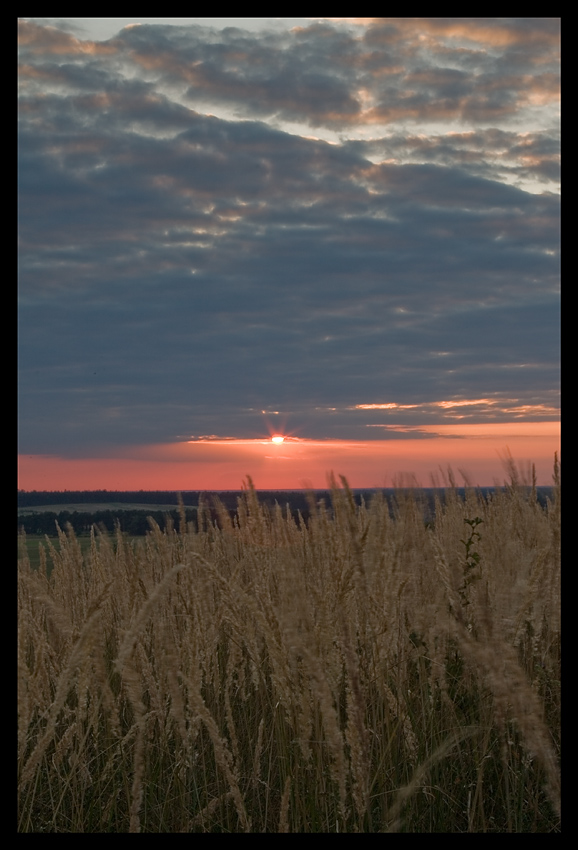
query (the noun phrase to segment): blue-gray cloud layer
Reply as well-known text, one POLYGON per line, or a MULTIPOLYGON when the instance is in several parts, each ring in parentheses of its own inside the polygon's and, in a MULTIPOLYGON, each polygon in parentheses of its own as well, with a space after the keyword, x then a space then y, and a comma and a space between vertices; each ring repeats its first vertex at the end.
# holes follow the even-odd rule
MULTIPOLYGON (((310 437, 383 438, 384 431, 367 425, 431 423, 431 414, 418 410, 351 411, 361 403, 425 404, 446 399, 492 399, 498 402, 478 418, 509 421, 516 405, 524 418, 552 418, 558 403, 559 231, 557 90, 559 23, 556 19, 391 19, 360 25, 357 31, 330 21, 285 33, 158 26, 131 27, 105 42, 82 41, 62 28, 21 21, 19 135, 20 451, 77 455, 119 444, 165 442, 202 433, 252 437, 264 432, 262 409, 283 411, 288 428, 310 437)), ((439 408, 438 423, 453 414, 439 408)), ((476 421, 475 406, 462 421, 476 421)))

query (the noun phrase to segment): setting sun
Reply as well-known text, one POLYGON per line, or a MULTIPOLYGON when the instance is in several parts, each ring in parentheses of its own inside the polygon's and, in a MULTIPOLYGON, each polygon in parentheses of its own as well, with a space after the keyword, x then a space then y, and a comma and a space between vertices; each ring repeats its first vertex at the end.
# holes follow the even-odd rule
POLYGON ((285 437, 280 435, 276 435, 271 437, 271 439, 273 443, 283 443, 285 438, 283 438, 285 437))

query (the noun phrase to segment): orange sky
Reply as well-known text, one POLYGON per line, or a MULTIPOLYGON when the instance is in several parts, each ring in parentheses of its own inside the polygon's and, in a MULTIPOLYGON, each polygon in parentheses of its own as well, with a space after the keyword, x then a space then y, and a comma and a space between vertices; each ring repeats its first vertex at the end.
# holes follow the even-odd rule
POLYGON ((560 451, 560 422, 520 423, 503 424, 422 426, 415 431, 432 433, 431 437, 365 441, 320 441, 289 438, 282 443, 273 443, 269 437, 258 440, 210 440, 124 448, 106 457, 74 459, 35 455, 19 456, 19 488, 26 490, 90 490, 94 489, 125 490, 238 490, 249 474, 258 489, 299 489, 307 485, 323 489, 327 484, 327 474, 345 475, 352 487, 389 487, 401 476, 414 475, 422 486, 431 486, 431 476, 450 464, 461 484, 460 470, 465 470, 472 484, 483 486, 504 482, 505 474, 502 459, 508 451, 523 470, 530 462, 535 464, 539 485, 551 484, 554 453, 560 451))

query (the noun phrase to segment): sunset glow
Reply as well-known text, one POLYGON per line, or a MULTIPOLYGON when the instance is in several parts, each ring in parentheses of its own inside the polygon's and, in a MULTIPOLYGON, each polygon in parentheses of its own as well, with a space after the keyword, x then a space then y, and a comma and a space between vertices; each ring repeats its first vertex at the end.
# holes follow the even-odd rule
POLYGON ((284 439, 283 441, 225 439, 197 440, 180 443, 136 446, 119 450, 116 457, 72 459, 42 456, 20 456, 19 461, 19 486, 25 489, 105 489, 239 490, 249 474, 259 489, 300 489, 306 486, 325 488, 330 472, 345 475, 352 487, 389 487, 401 478, 414 478, 421 486, 431 486, 433 476, 441 484, 449 466, 458 477, 463 473, 473 485, 490 486, 505 479, 504 460, 509 454, 524 472, 534 462, 539 485, 551 484, 554 453, 560 451, 560 423, 506 423, 502 424, 439 426, 403 438, 369 441, 284 439))
POLYGON ((261 489, 325 488, 330 472, 345 475, 353 487, 381 487, 412 474, 425 486, 449 466, 483 486, 502 480, 507 452, 524 468, 535 462, 539 482, 550 484, 554 453, 560 449, 560 18, 309 18, 22 18, 18 19, 19 390, 18 403, 19 487, 26 489, 239 489, 248 474, 261 489))

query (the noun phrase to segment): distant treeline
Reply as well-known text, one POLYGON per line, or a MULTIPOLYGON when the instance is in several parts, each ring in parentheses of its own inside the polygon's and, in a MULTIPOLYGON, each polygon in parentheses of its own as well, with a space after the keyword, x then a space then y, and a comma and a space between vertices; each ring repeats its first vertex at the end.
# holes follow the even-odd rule
MULTIPOLYGON (((168 510, 148 509, 102 509, 94 511, 81 510, 41 511, 18 516, 18 530, 23 530, 28 534, 55 534, 57 523, 63 530, 69 523, 77 534, 86 534, 95 525, 104 531, 113 532, 118 524, 123 532, 133 535, 145 535, 150 529, 149 516, 163 529, 169 516, 177 529, 181 518, 178 508, 168 510)), ((147 505, 170 504, 179 505, 177 492, 157 491, 101 491, 18 491, 18 508, 37 505, 60 504, 103 504, 115 502, 147 505)), ((236 513, 243 491, 206 492, 200 491, 182 492, 187 522, 196 522, 198 504, 202 503, 206 518, 210 523, 218 521, 217 501, 221 503, 232 517, 236 513)), ((299 513, 306 522, 309 518, 311 494, 301 491, 259 491, 258 496, 260 503, 271 508, 278 504, 284 512, 288 509, 297 521, 299 513)), ((419 491, 426 519, 433 512, 435 491, 430 488, 424 488, 419 491)), ((378 490, 354 490, 353 495, 357 504, 370 502, 378 490)), ((544 508, 551 493, 552 487, 538 487, 536 494, 538 503, 544 508)), ((331 492, 318 490, 314 492, 314 502, 324 501, 328 508, 331 504, 331 492)), ((389 489, 381 491, 388 500, 400 495, 400 490, 389 489)), ((487 498, 495 488, 481 488, 482 495, 487 498)), ((463 498, 464 488, 456 488, 459 495, 463 498)))
MULTIPOLYGON (((132 505, 130 512, 134 512, 134 505, 179 505, 179 493, 175 491, 110 491, 106 490, 90 491, 28 491, 18 490, 18 508, 53 505, 89 505, 113 503, 123 503, 132 505)), ((244 491, 180 491, 185 507, 196 508, 201 500, 205 506, 212 507, 217 499, 231 512, 237 511, 238 503, 244 491)), ((289 503, 291 510, 306 511, 310 498, 305 491, 281 491, 268 490, 257 492, 260 503, 273 507, 277 502, 283 509, 289 503)), ((359 505, 362 497, 368 502, 376 492, 375 490, 354 490, 356 500, 359 505)), ((327 490, 314 490, 316 501, 323 498, 328 505, 331 500, 331 492, 327 490)))
MULTIPOLYGON (((18 490, 18 508, 51 505, 74 504, 99 504, 112 503, 179 505, 179 491, 110 491, 105 489, 92 491, 30 491, 18 490)), ((192 507, 198 506, 201 496, 206 504, 211 504, 216 495, 228 509, 236 509, 238 500, 244 491, 236 491, 180 491, 185 506, 192 507)), ((268 491, 259 491, 260 502, 273 505, 277 502, 282 505, 296 501, 304 506, 308 503, 303 491, 268 491)), ((315 491, 316 496, 330 497, 330 491, 315 491)), ((376 491, 356 491, 356 493, 372 493, 376 491)))
MULTIPOLYGON (((105 489, 90 491, 30 491, 18 490, 18 508, 54 504, 80 504, 118 502, 124 503, 161 504, 171 504, 178 505, 178 497, 176 491, 110 491, 105 489)), ((183 498, 186 504, 194 505, 198 504, 198 492, 183 492, 183 498)))
MULTIPOLYGON (((52 537, 56 532, 56 523, 63 531, 69 523, 77 534, 88 534, 94 524, 104 531, 113 532, 119 525, 122 532, 132 535, 145 535, 151 528, 149 516, 164 530, 169 518, 178 529, 181 519, 178 508, 165 510, 153 509, 110 509, 104 508, 97 510, 79 510, 41 511, 18 515, 18 531, 24 530, 28 534, 47 534, 52 537)), ((273 509, 278 503, 285 514, 288 505, 292 516, 298 523, 299 513, 306 522, 309 517, 309 503, 304 493, 294 493, 268 491, 266 499, 259 494, 259 502, 273 509)), ((214 523, 219 521, 218 501, 232 517, 236 514, 241 492, 234 491, 215 494, 204 494, 202 500, 205 523, 214 523)), ((197 526, 197 514, 199 498, 196 506, 185 506, 185 515, 187 523, 193 522, 197 526)), ((170 504, 165 493, 157 493, 165 504, 170 504)), ((326 504, 330 505, 330 493, 326 492, 326 504)), ((316 502, 322 498, 316 494, 316 502)), ((50 503, 41 501, 42 506, 50 503)), ((120 501, 111 497, 110 501, 120 501)))
MULTIPOLYGON (((147 517, 154 519, 161 528, 165 528, 167 519, 169 515, 178 529, 179 515, 178 510, 166 512, 159 511, 115 510, 100 510, 95 512, 81 511, 62 511, 58 512, 46 511, 33 513, 18 517, 18 531, 24 530, 28 534, 37 534, 53 536, 56 534, 56 523, 64 531, 69 524, 74 530, 75 534, 88 534, 94 524, 103 531, 111 533, 115 531, 118 523, 122 532, 132 535, 144 536, 151 527, 147 517)), ((187 522, 193 521, 196 516, 196 509, 186 508, 186 514, 187 522)))

